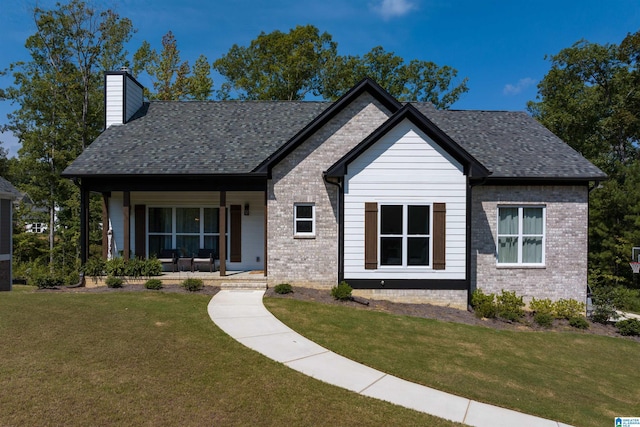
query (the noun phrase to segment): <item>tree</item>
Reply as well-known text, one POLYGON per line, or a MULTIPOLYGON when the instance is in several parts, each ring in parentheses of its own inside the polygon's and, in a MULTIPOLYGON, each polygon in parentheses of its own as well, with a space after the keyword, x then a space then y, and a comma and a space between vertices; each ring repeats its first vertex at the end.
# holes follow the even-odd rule
MULTIPOLYGON (((103 71, 110 69, 116 64, 122 64, 126 55, 123 46, 130 38, 133 31, 131 22, 125 18, 121 18, 111 10, 98 11, 80 0, 73 0, 66 4, 57 4, 55 9, 49 10, 36 7, 32 12, 37 31, 27 39, 25 45, 31 56, 30 61, 11 64, 10 69, 14 79, 14 86, 6 89, 4 95, 20 107, 9 116, 7 128, 12 131, 22 145, 19 151, 21 169, 24 173, 18 183, 21 189, 27 192, 35 203, 48 209, 49 217, 49 236, 50 264, 53 268, 53 251, 56 240, 56 213, 67 201, 78 197, 78 190, 68 181, 60 178, 60 174, 103 129, 103 71)), ((78 222, 78 212, 68 217, 78 222)), ((61 224, 60 230, 66 230, 70 224, 61 224)))
POLYGON ((227 99, 233 91, 241 99, 268 100, 300 100, 309 95, 322 97, 326 99, 336 99, 365 77, 372 78, 398 99, 409 101, 429 101, 439 108, 447 108, 468 90, 466 77, 457 86, 452 87, 458 71, 448 66, 440 67, 433 63, 415 59, 407 63, 400 57, 378 46, 363 56, 338 56, 337 44, 327 32, 321 33, 314 25, 298 26, 286 33, 277 31, 267 34, 263 32, 246 47, 235 45, 222 57, 214 62, 214 68, 228 80, 217 93, 220 98, 227 99))
POLYGON ((528 109, 535 118, 608 174, 610 179, 602 184, 603 188, 592 191, 590 198, 590 227, 589 236, 590 282, 631 283, 631 272, 628 266, 632 246, 640 246, 640 234, 637 230, 640 225, 640 175, 639 144, 640 130, 640 73, 638 69, 640 54, 640 32, 627 36, 620 45, 610 44, 601 45, 582 40, 550 57, 551 68, 539 85, 538 101, 528 103, 528 109))
POLYGON ((184 100, 188 99, 205 100, 211 96, 213 82, 210 77, 210 66, 205 56, 201 55, 196 61, 192 75, 188 61, 181 62, 180 55, 174 35, 170 30, 162 39, 162 49, 159 54, 146 40, 133 56, 133 72, 136 76, 142 72, 146 72, 151 78, 154 92, 146 90, 146 94, 150 99, 163 100, 184 100))
POLYGON ((324 92, 324 96, 331 99, 336 99, 343 94, 360 80, 366 77, 372 78, 392 95, 402 101, 428 101, 438 108, 447 109, 464 93, 468 91, 467 78, 462 79, 456 86, 452 87, 453 81, 457 76, 457 70, 448 66, 440 67, 432 62, 414 59, 407 63, 400 57, 391 52, 386 52, 381 46, 377 46, 362 57, 350 56, 338 58, 332 79, 327 83, 324 92))
POLYGON ((237 92, 239 99, 260 100, 299 100, 310 94, 317 96, 322 95, 324 77, 327 71, 327 64, 335 60, 337 53, 337 45, 329 34, 325 32, 321 34, 317 28, 311 25, 297 26, 288 33, 277 31, 267 34, 263 32, 246 47, 234 44, 224 56, 215 61, 213 67, 228 80, 217 95, 221 98, 228 98, 231 91, 237 92))

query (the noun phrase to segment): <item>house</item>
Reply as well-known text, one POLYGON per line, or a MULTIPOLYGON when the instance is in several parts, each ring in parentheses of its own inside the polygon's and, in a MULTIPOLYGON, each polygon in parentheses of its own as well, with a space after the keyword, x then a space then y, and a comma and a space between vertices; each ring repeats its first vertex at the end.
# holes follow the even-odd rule
POLYGON ((12 256, 13 210, 12 206, 15 199, 20 196, 20 192, 8 181, 0 176, 0 291, 10 291, 12 287, 12 256))
POLYGON ((220 256, 220 275, 239 270, 261 270, 268 284, 286 283, 329 288, 345 279, 360 295, 403 301, 425 301, 465 308, 474 288, 490 292, 510 289, 525 297, 585 300, 587 275, 587 232, 589 191, 606 175, 524 112, 440 111, 425 103, 401 103, 370 79, 364 79, 336 102, 274 101, 143 102, 142 86, 126 71, 106 72, 105 105, 107 128, 62 174, 77 181, 81 188, 82 230, 81 254, 86 261, 88 196, 91 191, 103 194, 104 243, 108 229, 125 258, 155 256, 163 249, 174 248, 187 257, 206 247, 220 256))

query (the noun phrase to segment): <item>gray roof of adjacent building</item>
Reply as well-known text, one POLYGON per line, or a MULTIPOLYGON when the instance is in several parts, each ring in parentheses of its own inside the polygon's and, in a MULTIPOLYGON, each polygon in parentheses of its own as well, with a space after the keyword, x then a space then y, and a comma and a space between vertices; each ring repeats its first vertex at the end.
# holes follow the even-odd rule
MULTIPOLYGON (((99 176, 174 175, 247 175, 299 133, 333 103, 321 101, 155 101, 144 105, 127 124, 108 127, 62 174, 69 177, 99 176)), ((437 110, 429 103, 412 103, 416 108, 491 172, 491 178, 600 180, 606 178, 605 174, 525 112, 450 110, 437 110)))
POLYGON ((21 192, 10 182, 4 178, 0 176, 0 194, 5 195, 7 195, 14 199, 20 197, 21 197, 21 192))

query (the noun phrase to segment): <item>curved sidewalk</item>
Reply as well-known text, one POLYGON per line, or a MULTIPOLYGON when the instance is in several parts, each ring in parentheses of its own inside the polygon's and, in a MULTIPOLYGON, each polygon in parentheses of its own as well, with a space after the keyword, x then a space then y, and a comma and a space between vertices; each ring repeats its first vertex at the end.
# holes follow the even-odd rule
POLYGON ((274 317, 264 306, 262 300, 265 290, 222 290, 213 297, 208 306, 208 312, 214 323, 230 336, 246 346, 264 355, 304 374, 333 385, 353 391, 362 395, 383 400, 408 408, 472 426, 485 427, 517 426, 540 427, 570 427, 565 424, 474 401, 403 380, 355 362, 336 354, 301 336, 274 317))

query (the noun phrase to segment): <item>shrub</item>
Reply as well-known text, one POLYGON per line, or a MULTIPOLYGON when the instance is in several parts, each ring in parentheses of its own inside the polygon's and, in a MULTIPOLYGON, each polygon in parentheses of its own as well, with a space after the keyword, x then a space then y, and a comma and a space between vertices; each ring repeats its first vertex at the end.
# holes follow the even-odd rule
POLYGON ((344 301, 352 299, 352 288, 343 280, 339 285, 335 286, 331 289, 331 296, 338 300, 344 301))
POLYGON ((104 275, 105 267, 105 261, 100 258, 89 258, 85 264, 82 269, 86 276, 96 277, 104 275))
POLYGON ((496 302, 497 316, 509 321, 517 321, 524 316, 524 312, 523 308, 525 305, 522 297, 517 297, 515 292, 502 290, 501 294, 496 297, 496 302))
POLYGON ((572 299, 560 299, 554 303, 554 310, 558 318, 565 319, 569 320, 569 319, 577 317, 581 317, 585 312, 585 304, 572 299))
POLYGON ((274 291, 278 294, 285 294, 292 293, 293 291, 291 285, 286 283, 282 283, 275 286, 274 291))
POLYGON ((160 276, 162 273, 162 263, 158 259, 154 258, 144 260, 144 266, 143 264, 142 276, 149 277, 156 276, 160 276))
POLYGON ((64 278, 57 276, 38 276, 34 278, 34 282, 38 289, 54 289, 64 285, 64 278))
POLYGON ((123 279, 119 277, 109 276, 108 276, 105 281, 106 284, 108 288, 121 288, 123 285, 123 279))
POLYGON ((594 289, 592 297, 593 301, 594 310, 591 316, 592 321, 605 324, 612 320, 618 319, 617 308, 615 301, 616 297, 614 288, 609 287, 599 286, 594 289))
POLYGON ((543 327, 547 328, 551 327, 553 323, 554 317, 551 312, 547 312, 542 311, 538 312, 535 312, 533 318, 534 322, 539 325, 543 327))
POLYGON ((201 279, 193 278, 187 278, 189 279, 185 279, 182 283, 183 288, 191 292, 199 291, 204 287, 203 282, 201 279))
POLYGON ((537 300, 534 296, 529 304, 529 308, 535 313, 544 313, 553 314, 555 310, 554 309, 554 305, 552 301, 547 298, 545 299, 537 300))
POLYGON ((125 262, 123 258, 117 257, 119 258, 114 258, 105 262, 105 270, 108 276, 125 276, 125 262))
POLYGON ((615 326, 620 334, 624 336, 640 336, 640 320, 636 319, 626 319, 617 322, 615 326))
POLYGON ((573 317, 572 316, 569 320, 569 324, 573 327, 579 329, 588 329, 589 327, 589 323, 586 318, 581 315, 573 317))
POLYGON ((495 302, 494 303, 495 295, 493 294, 484 294, 481 289, 476 289, 472 295, 471 304, 476 316, 480 318, 495 318, 497 313, 497 308, 495 302))
POLYGON ((146 289, 157 290, 161 289, 162 287, 162 281, 159 279, 150 279, 146 281, 144 285, 146 289))
POLYGON ((124 276, 136 278, 141 277, 143 273, 145 261, 139 258, 131 259, 124 263, 124 276))

